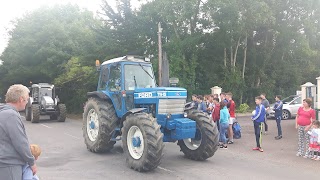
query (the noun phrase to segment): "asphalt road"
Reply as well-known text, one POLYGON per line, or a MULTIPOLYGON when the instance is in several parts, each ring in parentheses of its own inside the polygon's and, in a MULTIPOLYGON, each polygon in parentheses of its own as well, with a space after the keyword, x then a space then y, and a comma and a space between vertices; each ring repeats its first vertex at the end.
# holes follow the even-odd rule
POLYGON ((284 138, 278 141, 274 140, 276 133, 276 128, 275 121, 269 121, 270 130, 268 135, 263 136, 263 147, 265 152, 261 153, 250 149, 255 145, 252 123, 248 117, 239 117, 238 120, 242 127, 242 138, 235 141, 235 144, 229 145, 227 150, 218 150, 213 157, 203 162, 192 161, 184 158, 182 153, 176 143, 166 143, 164 150, 165 155, 160 166, 153 171, 146 173, 139 173, 128 168, 125 163, 125 158, 121 146, 121 142, 117 143, 111 152, 103 154, 97 154, 87 151, 82 135, 82 120, 76 120, 68 119, 63 123, 47 120, 43 120, 36 124, 24 121, 29 139, 31 143, 35 143, 40 145, 43 151, 37 163, 38 167, 38 176, 43 180, 84 180, 93 179, 98 180, 122 178, 123 179, 225 179, 269 179, 319 179, 320 175, 320 161, 315 161, 295 156, 297 140, 297 136, 293 120, 289 120, 283 121, 284 138))

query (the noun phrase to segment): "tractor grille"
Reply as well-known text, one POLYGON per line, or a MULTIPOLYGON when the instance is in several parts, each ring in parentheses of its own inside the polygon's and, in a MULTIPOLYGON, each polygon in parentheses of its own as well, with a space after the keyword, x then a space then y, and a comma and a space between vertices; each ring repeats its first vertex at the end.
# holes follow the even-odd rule
POLYGON ((185 99, 160 99, 159 101, 158 114, 169 114, 167 113, 174 114, 183 114, 184 112, 185 105, 186 101, 185 99))

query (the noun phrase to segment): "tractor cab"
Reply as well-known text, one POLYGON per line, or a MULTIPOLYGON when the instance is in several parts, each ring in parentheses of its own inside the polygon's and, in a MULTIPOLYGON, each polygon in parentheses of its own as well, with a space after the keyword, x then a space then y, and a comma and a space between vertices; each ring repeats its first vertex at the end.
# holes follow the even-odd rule
POLYGON ((148 91, 148 89, 156 88, 156 84, 155 79, 153 72, 152 65, 149 61, 138 57, 130 56, 124 56, 126 57, 117 58, 107 61, 101 64, 99 68, 100 72, 100 75, 97 92, 101 92, 107 95, 112 101, 115 107, 116 112, 119 118, 124 115, 130 110, 135 108, 134 101, 134 93, 139 89, 144 89, 148 91))

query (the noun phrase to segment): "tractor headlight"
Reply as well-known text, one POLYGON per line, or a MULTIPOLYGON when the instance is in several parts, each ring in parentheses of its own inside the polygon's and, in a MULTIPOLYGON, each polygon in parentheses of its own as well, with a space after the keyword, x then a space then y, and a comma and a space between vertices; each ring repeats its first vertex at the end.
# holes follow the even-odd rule
POLYGON ((188 115, 185 111, 184 116, 186 119, 188 115))
POLYGON ((171 114, 169 112, 166 117, 168 118, 166 119, 170 119, 171 118, 171 114))

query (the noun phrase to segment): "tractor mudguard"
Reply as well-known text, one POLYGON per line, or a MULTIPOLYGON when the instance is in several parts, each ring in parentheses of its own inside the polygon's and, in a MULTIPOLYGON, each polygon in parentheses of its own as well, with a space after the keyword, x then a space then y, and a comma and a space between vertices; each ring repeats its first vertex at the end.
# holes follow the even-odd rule
POLYGON ((125 121, 126 117, 130 114, 134 114, 139 112, 143 112, 142 111, 147 109, 145 108, 135 108, 133 109, 132 109, 127 112, 122 116, 121 120, 122 122, 125 121))
POLYGON ((105 93, 97 91, 92 91, 94 92, 89 92, 87 93, 87 97, 97 97, 101 99, 110 99, 105 93))

